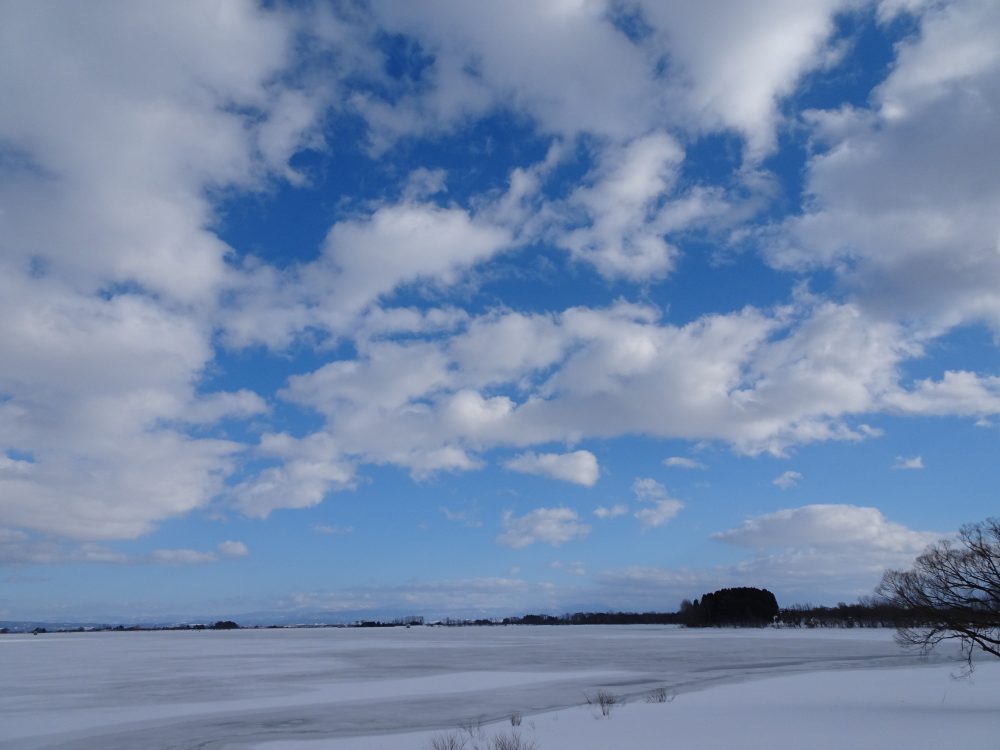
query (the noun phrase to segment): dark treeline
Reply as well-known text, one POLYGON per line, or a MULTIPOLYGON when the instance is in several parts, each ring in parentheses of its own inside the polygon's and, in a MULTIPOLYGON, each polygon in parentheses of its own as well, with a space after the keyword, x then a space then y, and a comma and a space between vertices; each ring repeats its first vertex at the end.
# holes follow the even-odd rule
POLYGON ((682 625, 688 627, 831 627, 842 628, 865 627, 919 627, 925 624, 913 612, 873 598, 864 598, 853 604, 841 603, 834 606, 795 605, 781 609, 774 594, 766 589, 744 587, 724 589, 705 594, 699 599, 683 601, 679 612, 578 612, 559 615, 535 614, 500 619, 446 620, 440 624, 454 626, 499 625, 607 625, 652 624, 682 625))
MULTIPOLYGON (((262 626, 267 628, 286 627, 350 627, 377 628, 431 625, 457 627, 470 626, 533 625, 679 625, 689 627, 765 627, 847 628, 862 627, 920 628, 927 625, 926 616, 873 597, 866 597, 853 604, 841 602, 834 606, 794 605, 780 609, 773 593, 765 589, 743 587, 724 589, 705 594, 699 599, 682 601, 680 610, 675 612, 578 612, 559 615, 537 614, 499 618, 451 619, 426 624, 423 617, 414 615, 384 620, 363 620, 348 624, 322 624, 291 626, 262 626)), ((167 626, 113 625, 51 628, 49 632, 168 630, 225 630, 241 628, 235 621, 226 620, 208 624, 186 624, 167 626)), ((0 632, 25 632, 46 633, 45 627, 4 628, 0 632)))
POLYGON ((685 599, 678 612, 580 612, 558 616, 543 614, 528 614, 521 617, 510 617, 497 621, 452 621, 445 624, 562 625, 604 625, 659 624, 682 625, 690 627, 731 626, 744 627, 757 627, 775 624, 779 611, 775 595, 768 590, 745 587, 717 590, 692 601, 685 599))
POLYGON ((903 608, 872 598, 864 598, 853 604, 841 602, 834 606, 796 605, 781 609, 778 616, 779 622, 785 627, 835 627, 842 628, 865 627, 922 627, 926 625, 924 616, 911 610, 903 608))
POLYGON ((680 613, 676 612, 578 612, 573 614, 568 613, 558 616, 539 614, 528 614, 521 617, 512 617, 504 618, 498 624, 513 625, 603 625, 650 624, 681 624, 680 613))

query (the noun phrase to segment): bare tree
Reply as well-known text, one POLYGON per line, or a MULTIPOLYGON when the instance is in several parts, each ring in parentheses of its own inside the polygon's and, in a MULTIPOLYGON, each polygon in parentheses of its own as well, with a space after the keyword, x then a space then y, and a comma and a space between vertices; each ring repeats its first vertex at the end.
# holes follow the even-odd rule
POLYGON ((911 571, 886 571, 876 592, 891 604, 909 610, 922 627, 902 627, 897 629, 896 640, 903 645, 919 647, 923 652, 928 652, 941 641, 956 639, 960 642, 963 655, 971 669, 973 654, 977 648, 1000 659, 1000 518, 992 518, 982 522, 963 526, 956 541, 943 540, 933 545, 917 558, 911 571))

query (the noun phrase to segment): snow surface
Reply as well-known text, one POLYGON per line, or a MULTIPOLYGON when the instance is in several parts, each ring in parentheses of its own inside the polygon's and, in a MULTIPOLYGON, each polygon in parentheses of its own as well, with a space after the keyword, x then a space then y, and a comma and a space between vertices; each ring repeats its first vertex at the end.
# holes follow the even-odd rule
POLYGON ((257 750, 431 750, 433 739, 451 736, 465 742, 464 750, 493 750, 495 737, 517 734, 529 748, 533 742, 536 750, 662 750, 673 746, 690 750, 805 748, 813 750, 885 750, 889 749, 1000 748, 1000 663, 979 667, 970 679, 955 679, 955 670, 946 666, 826 672, 762 679, 748 684, 716 686, 700 692, 683 694, 666 703, 635 702, 614 707, 607 719, 594 707, 576 707, 525 719, 519 727, 513 729, 509 720, 479 727, 468 725, 453 730, 324 740, 267 742, 257 746, 257 750))
MULTIPOLYGON (((680 732, 687 747, 720 747, 697 734, 723 742, 731 735, 769 747, 776 737, 807 737, 813 732, 865 748, 868 739, 928 725, 911 736, 910 747, 941 747, 928 739, 946 734, 952 747, 1000 747, 1000 670, 984 662, 971 681, 955 682, 948 676, 958 668, 944 651, 925 661, 898 648, 886 630, 695 630, 633 626, 281 630, 67 634, 0 636, 0 749, 89 748, 108 750, 203 748, 257 748, 261 750, 317 750, 321 748, 427 748, 431 737, 473 720, 510 730, 508 718, 516 710, 525 716, 521 731, 537 741, 539 750, 562 748, 664 747, 663 739, 680 732), (631 701, 598 723, 580 703, 602 686, 631 701), (642 696, 661 685, 678 697, 670 703, 643 705, 642 696), (994 744, 955 742, 954 737, 986 727, 994 744)), ((798 746, 824 747, 811 740, 798 746)))

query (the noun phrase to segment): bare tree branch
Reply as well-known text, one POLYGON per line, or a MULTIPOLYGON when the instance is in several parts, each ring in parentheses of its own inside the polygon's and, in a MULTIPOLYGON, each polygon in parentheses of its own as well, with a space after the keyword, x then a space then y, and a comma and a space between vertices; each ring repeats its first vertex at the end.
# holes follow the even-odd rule
POLYGON ((886 572, 876 591, 889 604, 909 610, 923 627, 903 627, 897 629, 896 640, 903 645, 915 647, 926 653, 945 640, 958 640, 970 671, 974 652, 980 650, 1000 658, 1000 518, 991 518, 981 522, 964 526, 960 532, 957 542, 943 540, 933 545, 917 558, 912 569, 907 571, 891 570, 886 572))

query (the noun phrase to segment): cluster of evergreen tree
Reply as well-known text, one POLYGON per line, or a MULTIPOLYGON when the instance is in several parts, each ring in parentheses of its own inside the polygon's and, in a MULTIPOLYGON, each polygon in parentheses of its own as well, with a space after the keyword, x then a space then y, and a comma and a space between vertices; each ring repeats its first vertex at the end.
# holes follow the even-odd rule
POLYGON ((689 627, 730 626, 749 627, 757 627, 773 624, 780 611, 775 595, 768 590, 749 587, 739 588, 728 588, 705 594, 699 599, 693 601, 685 600, 681 604, 680 619, 683 624, 689 627))

